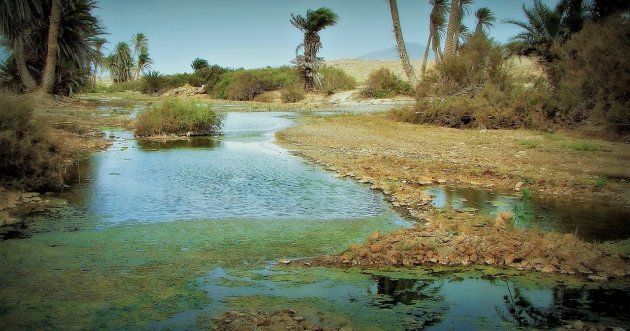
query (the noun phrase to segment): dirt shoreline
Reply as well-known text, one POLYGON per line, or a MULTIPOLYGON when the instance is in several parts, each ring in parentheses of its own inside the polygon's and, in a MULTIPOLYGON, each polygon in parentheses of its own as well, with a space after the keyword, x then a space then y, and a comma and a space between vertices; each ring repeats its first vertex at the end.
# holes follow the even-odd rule
POLYGON ((629 205, 629 174, 625 165, 630 156, 627 145, 596 140, 599 151, 581 151, 570 148, 586 142, 561 133, 551 137, 545 133, 530 131, 486 131, 458 130, 398 123, 388 119, 385 114, 368 114, 309 119, 306 124, 287 129, 277 134, 277 141, 292 152, 318 164, 342 177, 350 177, 385 193, 394 207, 406 209, 420 224, 410 229, 405 229, 383 236, 378 233, 364 243, 354 245, 341 254, 309 260, 312 265, 373 267, 408 266, 427 264, 458 265, 478 264, 546 272, 584 275, 595 281, 630 275, 627 251, 611 251, 609 245, 586 243, 574 235, 515 229, 509 225, 510 215, 504 215, 503 219, 490 219, 464 212, 444 212, 430 206, 431 197, 423 192, 426 184, 459 184, 515 192, 526 188, 536 194, 566 197, 577 200, 596 202, 606 201, 615 206, 625 208, 629 205), (595 185, 599 176, 608 178, 605 186, 595 185), (524 140, 528 145, 536 143, 535 148, 525 148, 524 140))

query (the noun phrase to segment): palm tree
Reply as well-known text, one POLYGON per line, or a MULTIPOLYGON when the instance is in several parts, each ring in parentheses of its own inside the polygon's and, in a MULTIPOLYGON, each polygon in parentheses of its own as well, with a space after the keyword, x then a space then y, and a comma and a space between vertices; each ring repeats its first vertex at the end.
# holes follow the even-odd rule
POLYGON ((338 19, 338 15, 328 8, 322 7, 316 10, 307 10, 306 18, 300 15, 291 14, 290 23, 304 33, 304 42, 296 48, 296 52, 301 47, 305 48, 303 56, 296 56, 295 62, 300 68, 302 77, 304 78, 304 86, 306 90, 312 90, 315 85, 315 77, 320 60, 317 57, 317 53, 322 46, 321 41, 319 36, 319 32, 327 27, 335 25, 338 19))
POLYGON ((148 39, 145 35, 144 33, 137 33, 132 36, 130 45, 131 44, 133 48, 133 53, 132 57, 135 59, 138 54, 144 49, 148 49, 148 39))
POLYGON ((475 29, 475 34, 483 33, 484 28, 489 31, 489 28, 493 27, 496 19, 492 10, 486 7, 482 7, 475 12, 475 16, 477 21, 475 29))
POLYGON ((448 28, 446 36, 445 55, 448 56, 454 55, 458 48, 459 40, 462 36, 462 33, 467 29, 462 23, 462 19, 465 14, 468 13, 468 6, 472 4, 473 0, 451 0, 448 28))
POLYGON ((134 60, 132 56, 131 51, 128 44, 124 42, 119 42, 116 46, 114 52, 107 57, 106 62, 112 78, 115 82, 124 82, 129 81, 132 77, 132 69, 134 66, 134 60))
POLYGON ((138 55, 138 57, 136 67, 136 75, 135 79, 139 78, 140 73, 143 73, 149 69, 153 63, 153 61, 150 57, 147 49, 143 48, 138 55))
POLYGON ((103 52, 104 46, 107 42, 106 38, 100 37, 94 38, 94 46, 96 54, 96 58, 94 62, 93 82, 95 82, 98 77, 99 79, 102 72, 102 68, 104 64, 104 54, 103 52))
POLYGON ((426 71, 426 67, 429 51, 432 43, 436 61, 440 58, 440 53, 439 51, 441 35, 445 26, 446 18, 446 14, 449 4, 449 0, 429 0, 429 2, 432 6, 429 22, 429 35, 423 58, 423 62, 421 72, 422 76, 424 77, 426 71))
POLYGON ((91 15, 96 3, 92 0, 66 0, 62 1, 38 0, 3 0, 0 7, 0 31, 2 42, 12 54, 9 60, 16 63, 7 67, 15 67, 19 73, 20 83, 27 92, 37 90, 41 93, 70 93, 80 85, 88 81, 90 70, 96 58, 95 40, 103 31, 97 18, 91 15))
POLYGON ((452 0, 451 2, 449 14, 449 20, 448 27, 446 35, 445 50, 445 56, 449 57, 455 54, 456 45, 455 45, 453 36, 455 33, 456 27, 460 24, 458 16, 459 14, 459 0, 452 0))
POLYGON ((199 58, 195 58, 191 64, 191 68, 196 72, 197 72, 204 69, 209 68, 209 64, 207 60, 199 58))
MULTIPOLYGON (((18 73, 23 85, 30 91, 37 89, 37 82, 30 71, 27 64, 28 50, 32 45, 30 36, 35 28, 35 24, 43 15, 43 9, 42 2, 37 0, 27 0, 23 1, 17 0, 5 0, 1 3, 0 10, 0 34, 3 36, 1 44, 12 52, 12 56, 11 60, 15 62, 18 73)), ((7 63, 7 69, 11 64, 7 63)))
POLYGON ((411 83, 415 83, 416 79, 415 74, 411 65, 408 57, 402 32, 400 25, 400 21, 398 12, 397 1, 395 0, 389 0, 389 5, 393 24, 395 39, 396 39, 399 56, 401 60, 403 68, 406 74, 408 79, 411 83))
POLYGON ((132 36, 131 40, 131 44, 133 49, 132 59, 136 60, 137 65, 135 69, 135 72, 132 78, 134 79, 138 79, 140 75, 142 69, 140 68, 141 62, 140 55, 144 52, 146 57, 148 54, 148 44, 149 42, 147 38, 144 33, 137 33, 132 36))
POLYGON ((504 22, 521 27, 524 31, 513 37, 507 45, 509 52, 515 55, 535 55, 540 57, 543 62, 548 63, 552 63, 554 57, 551 51, 552 44, 561 37, 563 29, 562 23, 563 13, 563 7, 560 3, 554 10, 550 8, 539 0, 534 0, 534 4, 532 8, 527 8, 523 4, 523 10, 528 21, 507 20, 504 22))
POLYGON ((40 93, 48 94, 52 93, 53 85, 55 81, 55 72, 58 64, 57 57, 57 50, 59 46, 58 40, 62 6, 60 0, 52 0, 51 4, 50 17, 47 42, 47 53, 40 91, 40 93))

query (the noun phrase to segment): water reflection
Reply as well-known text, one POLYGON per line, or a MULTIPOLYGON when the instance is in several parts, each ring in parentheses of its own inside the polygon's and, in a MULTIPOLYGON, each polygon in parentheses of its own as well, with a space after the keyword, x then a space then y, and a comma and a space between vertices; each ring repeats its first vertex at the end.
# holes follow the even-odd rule
POLYGON ((575 320, 612 325, 626 325, 630 320, 628 305, 630 294, 628 289, 613 289, 593 287, 571 287, 559 282, 540 282, 516 277, 506 281, 504 277, 499 278, 449 273, 415 275, 411 272, 406 276, 382 274, 377 275, 365 274, 357 270, 321 269, 277 269, 269 265, 266 269, 234 275, 222 268, 214 269, 201 281, 213 303, 201 310, 184 312, 168 320, 152 324, 157 328, 180 327, 194 322, 197 317, 205 315, 212 317, 230 309, 265 310, 269 306, 292 307, 299 312, 302 303, 307 302, 306 307, 317 306, 318 314, 325 321, 327 316, 342 315, 349 319, 348 324, 356 329, 373 328, 386 330, 419 329, 439 330, 476 328, 489 329, 554 328, 575 320), (264 306, 258 306, 262 302, 266 302, 264 306))
POLYGON ((193 148, 202 149, 204 148, 209 149, 214 148, 219 146, 221 142, 220 138, 208 137, 195 137, 195 138, 175 140, 169 140, 165 141, 159 140, 142 140, 138 141, 138 146, 141 150, 146 151, 154 151, 161 150, 163 151, 173 149, 180 149, 193 148))
POLYGON ((516 211, 516 226, 522 228, 536 227, 548 231, 555 231, 563 233, 575 233, 584 240, 593 241, 625 239, 630 237, 630 212, 616 208, 586 203, 579 203, 557 199, 544 199, 533 194, 530 201, 523 201, 519 197, 496 193, 480 189, 461 187, 434 186, 427 189, 426 192, 434 197, 432 204, 438 208, 450 208, 462 211, 475 212, 493 216, 503 211, 516 211))
POLYGON ((426 281, 421 281, 413 279, 399 279, 380 276, 381 277, 375 277, 377 288, 377 294, 383 296, 377 300, 377 303, 380 308, 391 308, 399 304, 411 305, 415 303, 419 300, 424 300, 434 298, 440 287, 429 287, 434 282, 426 281))

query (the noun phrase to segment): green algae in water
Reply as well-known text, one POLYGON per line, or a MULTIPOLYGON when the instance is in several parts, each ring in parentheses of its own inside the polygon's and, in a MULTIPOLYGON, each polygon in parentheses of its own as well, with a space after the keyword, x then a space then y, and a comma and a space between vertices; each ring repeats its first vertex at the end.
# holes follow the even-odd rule
POLYGON ((346 247, 352 242, 361 241, 377 229, 387 233, 400 225, 394 214, 363 219, 337 221, 245 220, 181 221, 113 227, 100 230, 94 228, 72 232, 52 232, 36 234, 31 239, 0 241, 0 290, 3 294, 0 303, 3 313, 0 323, 2 329, 86 327, 133 328, 146 325, 150 320, 163 320, 179 312, 199 307, 212 301, 198 286, 197 279, 218 266, 238 270, 259 269, 267 262, 283 257, 291 258, 330 254, 346 247))

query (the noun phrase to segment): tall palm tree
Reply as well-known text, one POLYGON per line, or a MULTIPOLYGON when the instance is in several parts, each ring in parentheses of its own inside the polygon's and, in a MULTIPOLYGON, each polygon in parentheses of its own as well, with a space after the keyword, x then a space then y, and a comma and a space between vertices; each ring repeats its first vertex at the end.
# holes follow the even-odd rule
POLYGON ((400 24, 400 21, 398 12, 397 1, 395 0, 389 0, 389 5, 392 19, 395 38, 397 43, 397 47, 400 59, 401 59, 402 65, 408 79, 411 83, 415 83, 416 79, 415 74, 412 67, 407 53, 403 36, 400 24))
POLYGON ((55 81, 55 72, 58 64, 57 57, 57 50, 59 46, 59 42, 58 39, 62 8, 60 0, 52 0, 51 3, 50 18, 48 30, 47 53, 45 65, 43 73, 41 88, 39 89, 40 93, 48 94, 52 93, 53 85, 55 81))
POLYGON ((136 75, 135 79, 139 78, 140 73, 144 73, 150 68, 153 63, 153 61, 150 57, 147 49, 143 48, 138 55, 136 66, 136 75))
POLYGON ((129 81, 132 77, 132 69, 134 66, 134 60, 132 56, 131 51, 128 44, 124 42, 119 42, 116 46, 113 53, 108 56, 106 60, 106 63, 110 72, 110 74, 114 82, 124 82, 129 81))
POLYGON ((137 65, 134 72, 133 79, 138 79, 140 75, 141 70, 140 65, 142 61, 139 56, 144 52, 148 58, 148 49, 149 41, 147 37, 146 37, 144 33, 137 33, 132 36, 131 43, 133 50, 132 58, 135 60, 137 59, 136 63, 137 65))
POLYGON ((334 13, 330 8, 322 7, 316 10, 307 10, 306 18, 305 16, 291 14, 290 23, 304 33, 304 41, 297 49, 303 47, 305 53, 301 56, 297 56, 295 61, 300 68, 302 77, 304 78, 304 86, 306 90, 312 90, 315 85, 315 77, 320 60, 317 57, 317 53, 322 46, 321 41, 319 36, 319 32, 327 27, 335 25, 338 19, 338 15, 334 13))
POLYGON ((454 55, 458 48, 459 40, 462 36, 463 29, 466 29, 462 23, 462 20, 465 14, 468 13, 468 6, 472 4, 473 0, 451 0, 448 28, 446 36, 445 55, 448 56, 454 55))
POLYGON ((527 21, 508 20, 504 22, 521 27, 524 31, 513 37, 507 45, 508 50, 515 55, 535 55, 540 57, 543 62, 548 63, 552 63, 554 57, 551 51, 551 47, 555 40, 560 40, 563 30, 563 7, 561 3, 553 9, 550 8, 539 0, 534 0, 533 7, 528 8, 523 5, 523 10, 525 14, 527 21))
POLYGON ((440 56, 438 51, 440 44, 441 35, 446 21, 446 15, 449 5, 449 0, 429 0, 429 2, 432 6, 432 9, 429 20, 429 35, 423 58, 423 62, 421 72, 422 76, 424 77, 426 70, 426 66, 428 58, 429 50, 432 44, 435 55, 435 59, 438 60, 440 56))
POLYGON ((94 48, 96 53, 96 57, 94 63, 93 81, 95 82, 98 77, 99 79, 102 72, 102 68, 104 64, 104 56, 103 49, 104 51, 104 46, 107 42, 106 38, 100 37, 96 37, 98 38, 94 38, 94 48))
POLYGON ((460 39, 463 40, 467 39, 467 35, 468 29, 463 23, 463 19, 466 14, 469 14, 469 7, 473 2, 473 0, 459 0, 459 11, 457 16, 459 24, 457 25, 453 35, 454 41, 454 51, 458 51, 459 47, 463 42, 460 42, 460 39))
POLYGON ((142 49, 147 49, 148 47, 148 39, 145 35, 145 34, 140 32, 133 35, 131 39, 131 44, 133 48, 133 52, 132 57, 135 58, 140 53, 142 49))
POLYGON ((486 7, 482 7, 475 12, 476 21, 477 21, 475 29, 475 34, 483 33, 484 29, 489 30, 489 28, 494 27, 494 23, 496 19, 492 10, 486 7))
POLYGON ((21 83, 26 91, 39 91, 39 93, 69 93, 80 85, 88 81, 90 69, 96 57, 95 40, 103 31, 98 19, 91 14, 95 6, 94 0, 66 0, 62 1, 38 0, 2 0, 0 8, 0 31, 2 42, 11 53, 10 61, 14 61, 21 83))
POLYGON ((12 61, 15 61, 16 67, 23 85, 30 91, 35 90, 38 84, 35 78, 29 69, 27 63, 28 51, 31 46, 31 35, 36 23, 43 17, 43 9, 42 2, 38 0, 4 0, 0 6, 0 33, 3 37, 2 44, 12 52, 12 61))
POLYGON ((446 38, 445 45, 445 56, 448 57, 454 55, 456 46, 454 42, 453 34, 455 34, 456 28, 460 23, 458 18, 459 12, 459 0, 452 0, 450 6, 449 17, 449 21, 447 31, 445 38, 446 38))

